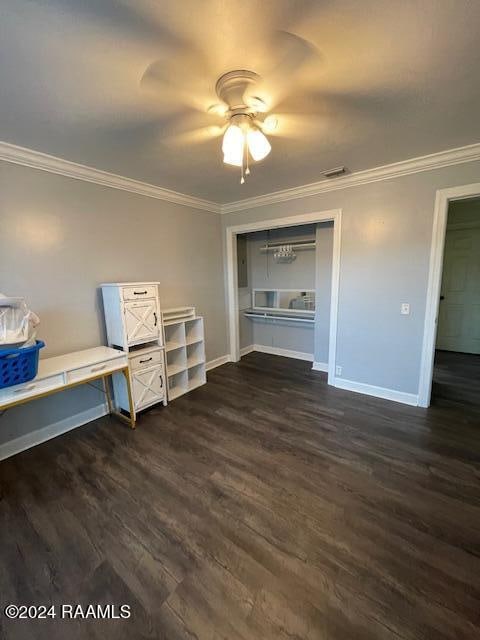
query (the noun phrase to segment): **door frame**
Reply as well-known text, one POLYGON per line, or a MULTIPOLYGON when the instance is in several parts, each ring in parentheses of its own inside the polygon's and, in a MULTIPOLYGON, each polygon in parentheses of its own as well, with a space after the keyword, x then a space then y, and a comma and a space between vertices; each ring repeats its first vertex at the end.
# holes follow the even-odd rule
POLYGON ((341 243, 341 229, 342 209, 333 209, 324 211, 264 220, 238 225, 226 226, 226 271, 227 283, 229 343, 230 361, 237 362, 240 358, 237 271, 237 247, 236 238, 238 234, 295 226, 332 221, 333 225, 333 240, 332 263, 329 340, 328 377, 328 384, 335 385, 335 379, 339 286, 341 243))
POLYGON ((440 293, 442 278, 444 249, 449 205, 451 201, 468 199, 480 196, 480 182, 466 185, 437 190, 435 202, 429 270, 424 329, 419 386, 418 403, 422 408, 430 406, 437 329, 440 293))

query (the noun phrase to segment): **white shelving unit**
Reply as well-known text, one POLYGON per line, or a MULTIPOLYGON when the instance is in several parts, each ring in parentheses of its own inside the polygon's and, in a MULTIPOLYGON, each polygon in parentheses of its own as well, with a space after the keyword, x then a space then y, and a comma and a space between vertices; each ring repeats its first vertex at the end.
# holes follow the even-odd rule
POLYGON ((165 339, 166 363, 168 386, 168 397, 170 401, 206 383, 206 365, 203 318, 195 315, 195 310, 192 306, 163 311, 163 316, 165 339))

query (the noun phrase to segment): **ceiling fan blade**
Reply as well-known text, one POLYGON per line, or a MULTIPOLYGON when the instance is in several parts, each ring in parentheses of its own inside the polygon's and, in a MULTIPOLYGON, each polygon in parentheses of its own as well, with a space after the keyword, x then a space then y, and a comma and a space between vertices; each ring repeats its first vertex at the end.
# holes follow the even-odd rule
POLYGON ((292 90, 302 71, 307 65, 320 60, 320 54, 317 48, 309 41, 293 33, 286 31, 275 31, 270 45, 271 50, 275 52, 276 63, 261 74, 262 78, 261 82, 248 88, 245 97, 246 103, 255 102, 255 98, 260 98, 266 105, 266 110, 270 110, 283 100, 292 90))
POLYGON ((313 114, 285 113, 280 113, 271 114, 265 119, 266 125, 259 120, 260 125, 262 130, 267 137, 290 138, 300 139, 301 138, 308 138, 314 135, 323 134, 327 129, 328 125, 328 121, 313 114), (276 125, 269 126, 269 120, 276 121, 276 125))
POLYGON ((208 69, 208 65, 204 55, 192 45, 186 43, 185 47, 168 46, 160 58, 152 62, 147 68, 140 81, 141 87, 154 93, 156 98, 161 102, 168 102, 181 103, 195 109, 205 112, 213 102, 217 102, 212 79, 208 69))
POLYGON ((346 91, 342 92, 322 91, 306 91, 301 94, 288 96, 278 106, 278 110, 294 113, 312 118, 316 117, 320 120, 347 119, 361 118, 366 119, 390 118, 404 115, 417 104, 417 97, 414 93, 406 91, 372 92, 346 91))
POLYGON ((170 146, 180 146, 203 143, 221 136, 224 132, 227 125, 221 126, 214 125, 188 130, 165 137, 163 137, 163 142, 170 146))

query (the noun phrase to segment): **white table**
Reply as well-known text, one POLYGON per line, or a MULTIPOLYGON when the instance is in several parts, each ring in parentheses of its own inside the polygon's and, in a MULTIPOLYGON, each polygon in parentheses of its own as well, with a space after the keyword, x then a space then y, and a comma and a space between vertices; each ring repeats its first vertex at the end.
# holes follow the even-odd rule
POLYGON ((0 411, 73 387, 101 379, 107 399, 109 413, 115 415, 135 428, 135 414, 130 382, 127 353, 108 347, 101 346, 41 360, 40 359, 37 376, 31 381, 0 390, 0 411), (114 373, 122 373, 125 377, 128 393, 130 412, 130 418, 122 414, 113 406, 107 379, 114 373))

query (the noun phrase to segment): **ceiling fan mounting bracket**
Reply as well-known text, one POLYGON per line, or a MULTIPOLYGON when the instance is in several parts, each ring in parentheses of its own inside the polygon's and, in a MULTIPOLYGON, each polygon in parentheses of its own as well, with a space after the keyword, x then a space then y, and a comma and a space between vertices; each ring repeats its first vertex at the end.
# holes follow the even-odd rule
MULTIPOLYGON (((215 88, 217 95, 229 108, 229 116, 240 114, 256 114, 258 110, 252 105, 247 105, 245 101, 245 95, 249 86, 256 84, 260 81, 260 76, 254 72, 247 70, 235 70, 224 74, 218 80, 215 88)), ((260 97, 255 99, 260 101, 260 97)))

